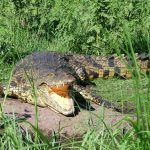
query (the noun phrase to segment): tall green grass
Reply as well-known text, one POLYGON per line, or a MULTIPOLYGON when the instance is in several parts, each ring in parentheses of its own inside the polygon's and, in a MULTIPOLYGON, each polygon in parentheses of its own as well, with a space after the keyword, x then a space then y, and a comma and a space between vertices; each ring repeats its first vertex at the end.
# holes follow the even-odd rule
MULTIPOLYGON (((21 149, 39 149, 43 150, 50 149, 74 149, 93 150, 102 149, 135 150, 146 150, 150 149, 150 109, 149 105, 150 93, 150 76, 146 74, 144 82, 141 78, 134 55, 133 56, 134 51, 147 51, 150 55, 149 36, 149 9, 150 5, 148 1, 141 1, 135 2, 131 1, 127 2, 123 1, 106 1, 102 2, 98 1, 92 1, 85 0, 80 3, 71 1, 53 1, 50 3, 47 1, 40 2, 40 5, 34 1, 28 2, 25 0, 23 7, 16 7, 18 1, 18 5, 22 1, 3 0, 0 4, 1 13, 0 18, 0 82, 9 84, 11 79, 11 71, 16 62, 27 55, 35 51, 49 50, 49 49, 66 52, 66 51, 70 51, 82 53, 96 54, 117 52, 118 53, 123 52, 131 56, 135 65, 136 76, 128 81, 123 81, 116 79, 105 81, 101 79, 96 82, 99 85, 97 90, 102 92, 102 95, 108 99, 119 100, 123 103, 124 100, 132 100, 132 103, 135 104, 135 120, 129 117, 125 118, 116 124, 116 128, 106 125, 103 118, 105 116, 93 116, 97 118, 97 123, 95 127, 90 122, 89 128, 86 134, 79 138, 73 137, 66 137, 61 144, 58 135, 54 133, 52 137, 48 138, 41 133, 38 128, 38 113, 37 106, 35 103, 36 119, 36 126, 34 126, 28 122, 16 119, 15 116, 9 117, 3 112, 3 106, 2 104, 0 123, 0 149, 6 149, 10 150, 21 149), (23 130, 18 125, 21 121, 32 127, 34 133, 33 135, 27 130, 23 130), (118 126, 121 126, 126 122, 130 124, 130 128, 125 132, 118 126), (147 85, 145 92, 142 84, 147 85), (112 89, 112 84, 116 91, 116 95, 112 89), (105 85, 109 85, 111 87, 104 88, 105 85), (46 20, 43 16, 47 13, 46 20), (128 26, 128 28, 124 28, 124 24, 128 26), (48 12, 47 7, 51 8, 48 12), (87 5, 89 1, 91 5, 87 5), (35 12, 36 8, 39 12, 35 12), (38 24, 39 19, 41 22, 38 24)), ((33 84, 33 92, 36 100, 36 89, 33 84)), ((6 97, 3 103, 5 103, 6 97)))
MULTIPOLYGON (((146 98, 143 94, 141 94, 140 90, 143 88, 141 84, 141 76, 140 71, 138 67, 134 53, 135 53, 133 48, 131 39, 129 31, 126 25, 125 27, 125 32, 127 40, 127 41, 129 44, 129 52, 127 53, 130 53, 133 60, 133 61, 135 68, 135 72, 136 76, 133 76, 134 85, 135 91, 135 97, 136 111, 136 115, 137 119, 136 122, 134 122, 131 120, 130 120, 133 127, 135 131, 137 138, 140 142, 141 145, 143 149, 149 149, 150 147, 150 142, 149 144, 150 136, 150 107, 148 105, 150 101, 149 93, 149 89, 147 92, 146 98)), ((146 78, 148 85, 148 90, 149 88, 149 75, 144 77, 146 78)), ((149 41, 148 37, 147 36, 147 41, 149 41)), ((149 45, 149 43, 146 44, 149 45)))

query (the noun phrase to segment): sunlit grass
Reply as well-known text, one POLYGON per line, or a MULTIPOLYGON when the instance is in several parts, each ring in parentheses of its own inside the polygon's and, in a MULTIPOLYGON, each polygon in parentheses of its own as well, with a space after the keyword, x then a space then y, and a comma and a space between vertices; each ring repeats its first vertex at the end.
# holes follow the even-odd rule
MULTIPOLYGON (((49 149, 67 149, 95 150, 100 149, 125 150, 150 149, 150 109, 149 105, 150 95, 150 77, 149 75, 142 79, 137 67, 135 59, 133 54, 134 52, 131 39, 129 33, 126 28, 125 33, 125 38, 127 43, 127 53, 131 55, 134 61, 135 66, 138 77, 135 77, 129 80, 126 80, 117 78, 105 80, 103 79, 99 79, 94 82, 97 84, 96 90, 97 94, 110 101, 119 103, 121 106, 125 102, 129 102, 133 104, 135 108, 134 117, 135 115, 136 120, 132 120, 132 118, 128 117, 123 120, 116 125, 116 128, 112 129, 112 127, 105 124, 103 117, 97 116, 97 123, 94 127, 90 124, 87 132, 83 136, 79 138, 73 137, 66 137, 61 144, 58 134, 54 133, 52 137, 48 138, 41 133, 38 128, 38 109, 35 103, 36 120, 36 126, 34 126, 30 123, 23 120, 17 120, 14 115, 11 117, 4 114, 3 109, 3 105, 1 110, 0 127, 0 149, 4 149, 12 150, 19 149, 23 150, 38 149, 44 150, 49 149), (27 124, 33 129, 33 135, 27 130, 23 130, 17 125, 21 122, 27 124), (130 127, 125 133, 118 127, 125 123, 124 122, 130 123, 130 127)), ((13 66, 22 58, 34 51, 53 50, 57 50, 65 52, 68 51, 65 46, 61 48, 64 39, 60 39, 62 43, 57 43, 57 39, 52 43, 43 38, 42 40, 37 36, 30 35, 27 30, 23 30, 19 27, 14 29, 13 35, 9 37, 13 44, 12 48, 0 55, 0 83, 5 83, 9 86, 13 66)), ((33 90, 35 101, 37 100, 36 93, 36 88, 33 84, 33 90)), ((145 40, 149 42, 149 38, 147 36, 145 40)), ((92 114, 90 116, 94 117, 92 114)), ((65 40, 67 41, 67 37, 65 40)))

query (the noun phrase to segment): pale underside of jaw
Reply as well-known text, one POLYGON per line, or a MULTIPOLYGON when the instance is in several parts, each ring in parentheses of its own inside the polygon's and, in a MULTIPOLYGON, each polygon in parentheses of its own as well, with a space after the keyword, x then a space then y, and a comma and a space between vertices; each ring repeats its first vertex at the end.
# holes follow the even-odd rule
POLYGON ((54 110, 65 115, 69 115, 74 113, 75 109, 74 106, 74 102, 69 93, 69 88, 68 90, 69 86, 67 85, 63 85, 65 86, 53 87, 54 88, 50 87, 49 90, 49 98, 53 101, 48 102, 47 100, 47 105, 51 107, 54 110))
POLYGON ((55 104, 54 103, 56 110, 57 111, 65 115, 68 115, 74 113, 74 102, 72 98, 65 98, 60 96, 54 92, 53 91, 50 95, 51 99, 53 100, 55 104))

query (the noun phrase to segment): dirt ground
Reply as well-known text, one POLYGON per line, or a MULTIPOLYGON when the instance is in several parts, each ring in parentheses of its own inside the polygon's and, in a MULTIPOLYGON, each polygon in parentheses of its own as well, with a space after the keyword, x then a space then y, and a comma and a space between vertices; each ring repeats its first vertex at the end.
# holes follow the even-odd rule
MULTIPOLYGON (((46 135, 50 135, 53 131, 58 132, 62 135, 72 136, 81 135, 85 133, 88 130, 89 126, 90 122, 92 126, 96 126, 98 122, 98 125, 101 129, 103 126, 103 121, 102 123, 103 117, 106 124, 111 127, 117 122, 126 116, 118 112, 116 112, 111 109, 104 108, 95 104, 92 104, 92 109, 82 109, 78 110, 76 114, 72 116, 68 117, 65 116, 57 113, 48 108, 44 108, 38 107, 38 117, 39 129, 46 135)), ((28 121, 34 125, 35 125, 35 106, 27 103, 23 103, 16 99, 8 98, 6 101, 4 108, 5 113, 12 115, 14 112, 17 118, 24 118, 28 121)), ((22 125, 23 128, 31 128, 24 124, 23 124, 22 125)))

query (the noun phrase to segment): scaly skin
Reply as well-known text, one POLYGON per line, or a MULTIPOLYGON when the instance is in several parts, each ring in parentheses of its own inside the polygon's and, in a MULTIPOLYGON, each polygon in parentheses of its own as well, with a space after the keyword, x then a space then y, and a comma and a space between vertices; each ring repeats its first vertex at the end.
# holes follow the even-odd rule
MULTIPOLYGON (((116 106, 101 98, 94 95, 87 87, 90 83, 91 80, 101 77, 106 78, 111 78, 116 75, 125 78, 131 78, 132 71, 134 71, 132 62, 129 58, 122 56, 117 56, 113 55, 109 56, 93 56, 74 54, 65 54, 54 52, 36 52, 26 57, 19 62, 16 66, 13 72, 12 80, 10 86, 8 96, 14 96, 22 100, 22 101, 34 104, 36 99, 38 105, 43 107, 47 106, 56 111, 65 115, 69 115, 74 113, 73 90, 81 94, 84 98, 94 102, 101 105, 103 104, 105 107, 110 108, 117 110, 116 106)), ((150 69, 150 61, 148 56, 144 54, 140 55, 136 55, 136 60, 137 60, 140 71, 144 73, 148 72, 150 69)), ((0 88, 0 93, 6 93, 6 89, 5 86, 0 88)))
MULTIPOLYGON (((70 65, 75 64, 73 65, 79 68, 78 70, 82 70, 81 76, 84 76, 83 80, 84 79, 93 80, 93 79, 101 77, 104 78, 111 78, 115 76, 119 76, 125 78, 131 78, 132 75, 135 68, 134 69, 134 65, 133 60, 123 55, 119 56, 115 55, 107 56, 91 56, 87 55, 87 56, 75 54, 74 54, 67 56, 69 57, 68 59, 70 63, 70 65)), ((139 54, 141 55, 135 54, 135 56, 136 60, 139 67, 139 71, 142 73, 145 73, 150 71, 150 61, 149 56, 144 53, 143 54, 139 54)))

